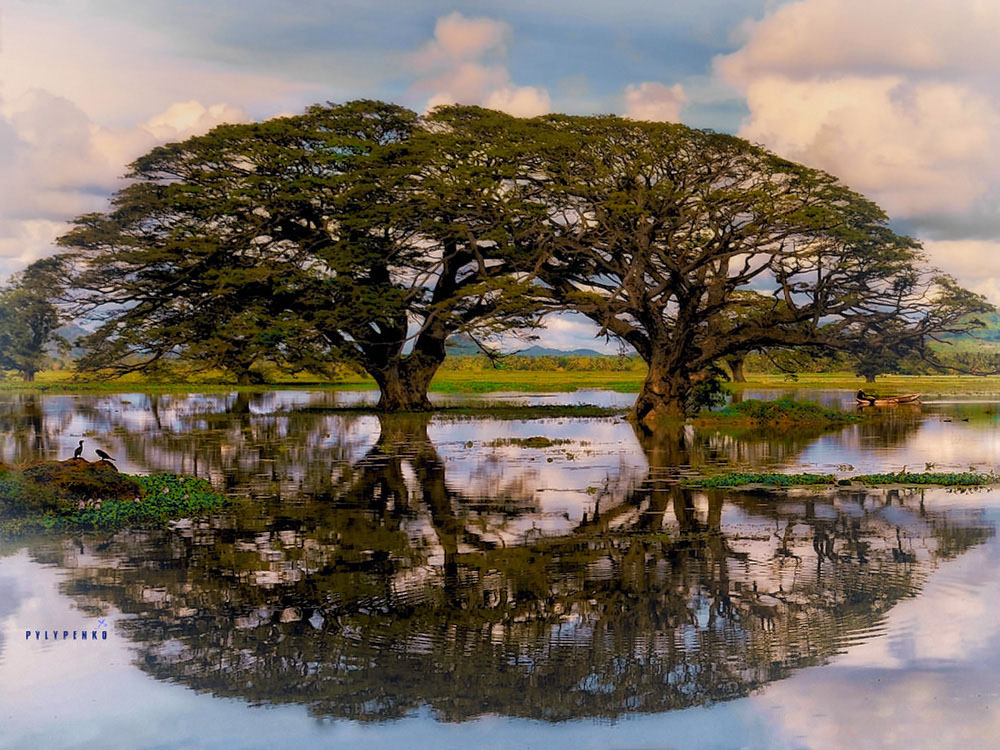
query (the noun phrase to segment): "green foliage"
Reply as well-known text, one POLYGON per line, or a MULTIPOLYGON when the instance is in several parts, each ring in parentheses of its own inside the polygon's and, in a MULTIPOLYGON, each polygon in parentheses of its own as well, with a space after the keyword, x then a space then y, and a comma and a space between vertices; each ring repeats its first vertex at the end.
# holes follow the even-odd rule
POLYGON ((555 439, 542 436, 535 436, 527 438, 504 438, 491 441, 485 444, 489 447, 502 447, 513 446, 527 448, 540 449, 573 443, 577 441, 566 439, 555 439))
POLYGON ((840 424, 858 421, 860 416, 826 408, 813 402, 796 401, 788 396, 774 401, 765 401, 754 399, 749 399, 727 406, 706 416, 714 418, 751 421, 762 425, 790 423, 807 423, 840 424))
POLYGON ((132 476, 121 474, 106 464, 72 460, 67 462, 37 462, 18 469, 0 467, 0 534, 8 536, 49 531, 96 530, 110 531, 127 527, 159 525, 169 520, 200 514, 223 506, 229 500, 213 491, 209 483, 200 479, 163 474, 150 476, 132 476))
POLYGON ((685 413, 694 415, 704 409, 710 409, 725 403, 728 395, 723 386, 723 380, 718 368, 713 367, 710 376, 694 384, 688 393, 685 404, 685 413))
POLYGON ((36 496, 41 501, 36 504, 41 510, 62 512, 76 506, 80 500, 105 499, 131 500, 141 494, 141 487, 134 478, 120 473, 109 464, 102 462, 90 462, 72 459, 64 462, 40 461, 29 464, 20 469, 20 477, 27 485, 42 489, 36 496))
POLYGON ((334 361, 365 370, 378 382, 385 409, 427 408, 426 388, 445 355, 445 339, 455 332, 476 330, 488 335, 513 327, 531 327, 535 316, 520 272, 530 267, 533 249, 517 238, 525 215, 539 213, 507 179, 517 175, 520 120, 484 110, 469 118, 461 107, 442 110, 422 120, 404 107, 358 100, 344 105, 314 106, 301 115, 252 124, 220 126, 208 134, 155 149, 132 164, 132 183, 116 195, 111 212, 79 217, 76 228, 59 240, 82 262, 75 282, 81 309, 104 322, 84 343, 91 349, 79 364, 91 372, 150 371, 174 356, 205 368, 224 368, 249 385, 263 362, 318 372, 334 361))
POLYGON ((690 406, 690 392, 710 368, 728 358, 778 347, 848 351, 904 346, 919 353, 936 334, 968 326, 966 314, 989 308, 985 300, 926 268, 918 243, 891 231, 883 211, 824 172, 791 163, 737 138, 671 124, 628 122, 613 117, 587 118, 552 115, 545 120, 560 136, 545 141, 543 197, 555 219, 543 236, 555 246, 552 262, 539 272, 560 302, 594 320, 603 331, 627 341, 650 365, 650 378, 635 407, 639 421, 682 416, 690 406))
POLYGON ((836 483, 836 478, 831 475, 803 474, 748 473, 733 473, 689 480, 689 485, 714 489, 733 488, 754 485, 761 485, 771 487, 790 487, 799 486, 830 485, 836 483))
POLYGON ((36 373, 48 364, 47 346, 52 343, 65 344, 55 333, 60 324, 60 314, 51 300, 60 293, 61 285, 62 263, 57 259, 50 258, 36 261, 4 287, 0 288, 0 370, 6 369, 18 371, 25 381, 31 381, 36 373))
POLYGON ((1000 483, 1000 476, 973 472, 945 473, 926 472, 916 473, 902 471, 885 473, 860 475, 850 479, 855 482, 870 485, 903 484, 954 486, 980 486, 1000 483))
MULTIPOLYGON (((983 299, 926 268, 917 242, 892 232, 881 209, 825 173, 787 161, 739 138, 668 123, 647 123, 606 116, 519 118, 476 107, 444 107, 424 116, 384 102, 356 101, 253 124, 221 126, 203 136, 156 148, 132 164, 131 183, 117 194, 109 213, 84 215, 59 243, 74 250, 76 310, 102 321, 80 366, 91 372, 152 372, 177 356, 198 367, 226 369, 243 385, 260 380, 263 365, 319 372, 335 361, 368 373, 379 386, 384 410, 428 410, 427 387, 445 358, 447 339, 461 333, 485 342, 513 329, 528 337, 549 310, 575 310, 633 348, 649 366, 649 379, 636 404, 636 417, 679 416, 718 401, 717 363, 775 348, 926 357, 934 337, 974 327, 970 314, 990 309, 983 299)), ((568 369, 580 365, 558 359, 533 366, 568 369)), ((588 367, 633 370, 623 359, 588 367)), ((496 367, 519 366, 501 357, 496 367)))
POLYGON ((215 493, 208 482, 201 479, 165 474, 133 477, 141 489, 140 502, 132 500, 109 500, 97 505, 93 503, 78 512, 57 520, 50 528, 65 529, 77 528, 86 529, 112 530, 127 527, 157 525, 169 520, 202 514, 223 507, 228 501, 225 497, 215 493))
POLYGON ((913 473, 902 471, 894 473, 867 474, 844 478, 839 478, 832 475, 767 473, 763 474, 745 473, 725 474, 686 480, 686 484, 693 486, 716 489, 756 486, 774 487, 778 488, 835 485, 849 485, 853 483, 868 485, 891 485, 984 486, 1000 483, 998 475, 967 472, 959 473, 913 473))

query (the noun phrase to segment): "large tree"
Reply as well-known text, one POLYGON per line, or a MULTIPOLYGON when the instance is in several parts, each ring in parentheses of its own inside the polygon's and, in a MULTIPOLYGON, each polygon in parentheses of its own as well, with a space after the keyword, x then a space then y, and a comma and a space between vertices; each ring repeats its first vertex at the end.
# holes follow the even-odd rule
POLYGON ((62 342, 55 332, 60 324, 60 314, 52 301, 59 296, 62 283, 62 271, 60 261, 54 257, 34 262, 0 289, 0 369, 9 369, 17 371, 25 381, 33 381, 36 372, 43 368, 48 355, 48 344, 62 342))
POLYGON ((716 362, 762 348, 815 346, 839 351, 880 336, 879 329, 904 328, 915 345, 941 333, 971 326, 967 313, 988 308, 983 299, 958 287, 953 281, 926 268, 918 243, 891 231, 881 209, 828 174, 784 160, 741 139, 673 124, 633 122, 612 117, 586 118, 555 116, 546 119, 552 134, 539 146, 548 154, 544 171, 549 219, 538 239, 553 249, 541 274, 555 298, 595 320, 604 332, 628 342, 650 366, 636 405, 635 417, 644 424, 661 417, 681 417, 695 405, 699 385, 713 377, 716 362))
POLYGON ((130 184, 116 195, 110 213, 85 215, 60 243, 77 251, 81 269, 76 282, 81 310, 104 320, 82 365, 91 369, 148 369, 169 355, 229 369, 243 379, 253 362, 269 359, 306 366, 325 359, 346 362, 370 373, 381 389, 380 405, 387 410, 428 408, 427 385, 445 357, 445 339, 457 331, 530 325, 532 313, 525 296, 516 293, 529 253, 514 235, 528 206, 511 171, 517 169, 517 120, 493 112, 468 119, 458 107, 422 120, 403 107, 361 100, 340 106, 314 106, 298 117, 279 118, 258 124, 221 126, 206 135, 155 149, 131 165, 130 184))

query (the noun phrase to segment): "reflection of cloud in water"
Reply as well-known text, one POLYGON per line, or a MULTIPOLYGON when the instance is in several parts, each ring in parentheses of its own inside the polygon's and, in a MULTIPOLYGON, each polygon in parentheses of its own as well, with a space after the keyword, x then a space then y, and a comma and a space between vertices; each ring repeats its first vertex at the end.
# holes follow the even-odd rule
POLYGON ((935 471, 966 471, 974 464, 980 471, 1000 467, 1000 431, 992 423, 986 430, 982 423, 972 424, 958 421, 945 422, 936 417, 925 417, 897 442, 884 441, 878 434, 862 425, 848 427, 841 432, 821 437, 803 451, 791 467, 809 467, 835 472, 839 464, 851 464, 856 472, 898 471, 905 464, 910 471, 923 471, 926 463, 933 463, 935 471))
MULTIPOLYGON (((3 729, 18 746, 58 746, 53 738, 80 740, 113 734, 103 747, 192 747, 194 731, 219 745, 245 747, 334 744, 344 749, 544 746, 554 748, 662 747, 665 737, 676 747, 759 748, 892 746, 893 737, 954 747, 960 734, 993 729, 982 713, 966 706, 975 691, 988 694, 998 658, 989 652, 998 635, 990 615, 1000 600, 997 541, 981 531, 992 519, 967 510, 994 497, 928 491, 924 516, 915 496, 902 499, 887 493, 837 495, 837 500, 745 495, 692 494, 689 511, 667 510, 658 541, 591 535, 584 526, 575 540, 538 547, 537 575, 511 550, 448 550, 448 537, 462 538, 453 522, 422 512, 394 546, 417 534, 435 547, 416 546, 411 568, 398 551, 380 558, 378 546, 390 543, 391 519, 372 520, 370 508, 340 518, 328 503, 316 503, 319 523, 288 529, 290 507, 276 527, 242 534, 226 523, 189 525, 173 533, 121 534, 107 549, 80 554, 71 543, 34 553, 68 570, 31 564, 24 554, 0 561, 0 573, 32 581, 35 604, 16 618, 68 618, 69 600, 56 594, 56 581, 82 605, 110 603, 132 613, 122 627, 140 650, 137 665, 167 679, 249 699, 315 701, 328 689, 336 699, 318 710, 338 715, 352 707, 377 713, 379 701, 353 700, 352 680, 385 696, 412 690, 462 719, 482 710, 481 692, 492 690, 493 705, 527 716, 547 705, 579 713, 581 705, 614 712, 673 689, 667 681, 642 681, 648 670, 675 663, 660 675, 696 689, 709 664, 736 664, 732 677, 770 682, 763 694, 717 706, 639 717, 615 724, 580 721, 556 724, 490 717, 456 725, 439 723, 425 711, 388 724, 316 723, 298 706, 263 711, 143 677, 117 645, 106 663, 88 659, 80 669, 48 657, 32 664, 0 656, 0 703, 13 710, 3 729), (907 599, 952 536, 959 556, 969 545, 986 544, 940 566, 923 598, 907 599), (840 559, 816 567, 814 536, 821 528, 837 533, 840 559), (894 565, 895 524, 904 522, 901 547, 918 561, 894 565), (100 686, 101 706, 79 705, 83 683, 100 686), (860 538, 841 520, 852 507, 864 514, 860 538), (830 667, 789 672, 846 649, 830 667), (517 608, 495 607, 492 595, 517 593, 517 608), (66 721, 47 729, 41 718, 55 705, 66 721), (856 562, 856 541, 867 543, 868 563, 856 562), (733 610, 719 610, 719 593, 730 590, 733 610), (27 687, 14 687, 19 670, 32 670, 27 687), (790 525, 789 557, 776 554, 790 525), (713 516, 721 519, 723 534, 710 534, 713 516), (380 613, 383 606, 400 607, 397 617, 380 613), (351 669, 335 670, 337 658, 351 669)), ((434 455, 416 452, 412 480, 430 488, 434 455)), ((643 500, 634 516, 614 516, 612 524, 639 523, 649 508, 643 500)))
POLYGON ((10 575, 0 576, 0 659, 2 659, 5 647, 4 621, 19 609, 22 598, 22 586, 17 577, 10 575))
POLYGON ((786 743, 833 750, 857 748, 974 748, 994 746, 1000 737, 1000 714, 993 710, 1000 695, 1000 619, 996 610, 1000 599, 1000 547, 995 540, 941 566, 926 584, 920 597, 902 602, 889 613, 884 626, 888 636, 857 644, 822 670, 807 670, 771 687, 762 697, 753 699, 754 708, 781 720, 775 723, 786 743))
POLYGON ((450 487, 468 497, 488 497, 496 500, 503 497, 530 498, 536 503, 540 517, 510 529, 515 535, 536 527, 547 533, 566 533, 582 519, 584 513, 593 513, 596 495, 602 494, 618 503, 648 468, 630 425, 616 419, 562 419, 523 421, 479 420, 475 422, 436 421, 427 432, 448 465, 447 481, 450 487), (519 445, 488 445, 496 441, 536 437, 569 442, 541 448, 532 448, 519 445))

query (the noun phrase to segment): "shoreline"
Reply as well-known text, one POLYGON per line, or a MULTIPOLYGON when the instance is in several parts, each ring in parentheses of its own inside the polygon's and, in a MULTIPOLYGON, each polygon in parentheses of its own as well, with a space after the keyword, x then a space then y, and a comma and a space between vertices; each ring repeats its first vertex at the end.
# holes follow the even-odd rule
MULTIPOLYGON (((372 380, 360 377, 334 381, 295 379, 278 379, 264 384, 242 385, 226 382, 220 378, 157 380, 134 377, 112 380, 74 380, 69 372, 48 371, 40 373, 34 382, 11 380, 0 381, 0 393, 43 393, 52 394, 144 392, 157 393, 220 392, 264 392, 278 390, 325 390, 370 391, 378 389, 372 380)), ((431 383, 430 393, 481 394, 505 391, 526 393, 569 392, 584 390, 607 390, 624 393, 638 393, 646 375, 641 371, 472 370, 442 370, 431 383)), ((1000 395, 1000 376, 940 375, 887 375, 870 384, 848 373, 808 373, 791 380, 782 375, 749 374, 746 383, 725 383, 726 390, 737 393, 753 389, 794 390, 833 390, 856 391, 860 388, 886 396, 918 391, 924 398, 949 395, 1000 395)))

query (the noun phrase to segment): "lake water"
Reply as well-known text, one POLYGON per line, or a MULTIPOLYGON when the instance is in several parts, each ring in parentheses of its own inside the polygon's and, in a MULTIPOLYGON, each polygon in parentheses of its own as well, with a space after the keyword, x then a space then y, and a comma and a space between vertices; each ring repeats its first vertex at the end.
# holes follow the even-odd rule
MULTIPOLYGON (((521 419, 379 416, 341 408, 371 398, 372 393, 294 390, 255 394, 54 396, 0 395, 0 462, 68 457, 82 438, 89 458, 98 446, 116 457, 123 472, 198 474, 241 501, 232 510, 154 530, 27 540, 0 546, 0 747, 7 748, 595 748, 781 748, 986 747, 1000 744, 1000 541, 1000 491, 900 490, 758 493, 690 490, 677 483, 686 474, 708 470, 804 471, 841 474, 883 471, 988 471, 1000 468, 1000 403, 956 399, 881 411, 873 419, 833 431, 755 432, 678 428, 641 435, 619 417, 521 419)), ((496 394, 499 403, 630 405, 634 395, 592 391, 569 394, 496 394)), ((768 391, 746 397, 793 395, 849 408, 852 393, 768 391)))

